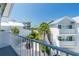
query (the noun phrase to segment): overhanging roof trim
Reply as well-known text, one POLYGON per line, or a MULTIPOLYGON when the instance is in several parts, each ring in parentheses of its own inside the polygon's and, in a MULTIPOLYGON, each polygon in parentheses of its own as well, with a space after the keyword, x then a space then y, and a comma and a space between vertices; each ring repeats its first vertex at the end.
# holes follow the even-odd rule
POLYGON ((5 9, 4 9, 2 17, 8 17, 10 13, 13 6, 13 4, 9 3, 7 3, 5 9))
POLYGON ((71 21, 75 21, 73 19, 67 16, 65 16, 63 17, 58 19, 53 21, 54 22, 49 23, 51 24, 55 24, 65 19, 66 18, 70 20, 71 21))

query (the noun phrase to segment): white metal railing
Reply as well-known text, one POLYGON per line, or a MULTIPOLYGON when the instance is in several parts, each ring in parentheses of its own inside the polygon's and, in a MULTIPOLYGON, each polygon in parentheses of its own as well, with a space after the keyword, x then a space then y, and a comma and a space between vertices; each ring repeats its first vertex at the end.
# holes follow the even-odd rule
MULTIPOLYGON (((38 41, 39 40, 29 39, 19 35, 15 35, 10 33, 6 33, 9 34, 9 38, 6 38, 8 40, 8 42, 6 41, 8 43, 8 45, 11 45, 12 48, 14 49, 17 54, 21 56, 53 56, 53 55, 56 55, 57 56, 57 55, 61 55, 60 52, 63 52, 64 54, 66 54, 66 55, 74 55, 74 56, 79 56, 79 53, 74 52, 70 50, 61 47, 54 46, 47 43, 46 42, 38 41), (42 51, 40 45, 41 45, 46 48, 45 49, 48 47, 50 50, 47 50, 45 51, 44 49, 42 53, 42 51), (48 51, 46 52, 46 51, 48 51), (47 52, 49 52, 47 53, 47 52)), ((8 37, 8 36, 7 37, 8 37)))
POLYGON ((79 56, 79 53, 77 53, 67 49, 61 47, 53 46, 53 45, 48 44, 46 42, 42 42, 37 40, 34 40, 34 39, 28 39, 24 37, 19 35, 12 35, 13 36, 13 39, 11 38, 11 41, 14 43, 10 45, 12 46, 15 50, 17 52, 17 54, 22 56, 23 55, 23 56, 26 55, 26 56, 38 56, 39 55, 39 56, 43 56, 43 55, 46 56, 46 55, 50 55, 50 56, 56 55, 57 56, 57 55, 61 55, 60 52, 62 52, 68 56, 69 55, 79 56), (39 46, 40 44, 43 45, 44 47, 47 47, 50 48, 50 52, 54 52, 51 54, 51 53, 47 54, 45 51, 43 52, 42 51, 40 52, 41 49, 40 49, 40 46, 39 46), (27 46, 25 45, 26 43, 30 43, 30 45, 28 45, 27 46), (18 40, 21 40, 20 41, 16 43, 17 38, 18 40), (29 48, 28 50, 27 48, 29 48), (26 48, 26 47, 28 47, 26 48), (13 40, 13 41, 12 41, 13 40), (30 48, 29 48, 30 47, 30 48))

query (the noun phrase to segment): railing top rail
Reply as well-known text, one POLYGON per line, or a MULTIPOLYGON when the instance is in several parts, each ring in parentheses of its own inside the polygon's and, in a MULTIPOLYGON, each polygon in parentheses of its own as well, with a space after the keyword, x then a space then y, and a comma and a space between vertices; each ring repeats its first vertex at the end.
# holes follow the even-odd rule
POLYGON ((67 54, 75 56, 79 56, 79 53, 69 50, 65 48, 55 46, 45 43, 47 42, 43 42, 36 40, 32 39, 28 39, 22 36, 18 35, 17 34, 18 37, 29 40, 33 42, 35 42, 43 45, 49 47, 53 49, 55 49, 59 51, 63 52, 67 54))

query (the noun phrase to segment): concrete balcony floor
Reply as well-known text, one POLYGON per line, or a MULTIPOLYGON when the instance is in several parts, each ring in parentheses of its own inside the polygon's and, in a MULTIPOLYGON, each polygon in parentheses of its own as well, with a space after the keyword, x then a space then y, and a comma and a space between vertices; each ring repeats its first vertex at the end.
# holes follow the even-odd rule
POLYGON ((16 52, 15 52, 11 46, 5 46, 7 47, 0 48, 0 56, 17 56, 16 52))

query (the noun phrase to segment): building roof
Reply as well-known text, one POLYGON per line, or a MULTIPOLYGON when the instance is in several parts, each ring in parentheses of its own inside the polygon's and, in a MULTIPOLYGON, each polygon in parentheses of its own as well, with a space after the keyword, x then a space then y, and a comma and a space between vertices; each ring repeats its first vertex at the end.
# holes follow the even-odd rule
POLYGON ((69 19, 71 21, 75 21, 73 19, 67 16, 64 16, 64 17, 57 19, 49 23, 51 24, 55 24, 65 19, 69 19))
POLYGON ((77 16, 75 17, 71 18, 77 23, 79 23, 79 16, 77 16))
POLYGON ((1 26, 24 26, 24 24, 19 22, 15 22, 9 21, 7 22, 1 22, 1 26))

